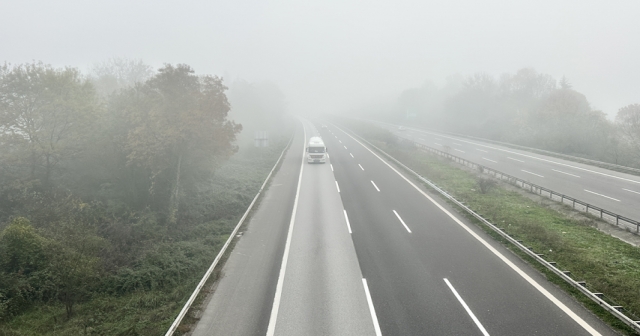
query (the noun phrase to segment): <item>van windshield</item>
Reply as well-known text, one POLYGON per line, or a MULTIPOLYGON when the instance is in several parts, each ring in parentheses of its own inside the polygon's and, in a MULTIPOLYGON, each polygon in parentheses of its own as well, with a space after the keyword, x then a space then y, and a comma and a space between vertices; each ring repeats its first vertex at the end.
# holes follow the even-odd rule
POLYGON ((325 152, 325 148, 323 147, 309 147, 309 153, 323 153, 325 152))

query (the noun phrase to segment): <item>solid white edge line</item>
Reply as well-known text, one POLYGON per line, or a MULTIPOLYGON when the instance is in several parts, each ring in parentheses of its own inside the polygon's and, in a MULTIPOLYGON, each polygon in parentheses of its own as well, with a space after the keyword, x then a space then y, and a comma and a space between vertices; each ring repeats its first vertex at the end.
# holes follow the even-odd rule
POLYGON ((284 252, 275 293, 271 312, 266 336, 274 336, 280 303, 288 258, 297 209, 301 185, 301 181, 303 173, 305 160, 306 130, 303 123, 303 141, 304 139, 301 165, 293 208, 286 240, 284 252))
POLYGON ((334 171, 334 169, 331 163, 330 165, 331 171, 334 171))
POLYGON ((510 157, 506 157, 509 159, 523 163, 524 163, 524 161, 510 157))
POLYGON ((379 192, 380 192, 380 190, 374 182, 372 179, 371 182, 376 190, 379 192))
POLYGON ((460 152, 465 153, 467 152, 457 149, 454 148, 454 150, 460 152))
POLYGON ((396 211, 397 210, 393 210, 393 212, 396 216, 398 219, 409 233, 413 233, 412 232, 410 229, 405 223, 396 211))
POLYGON ((366 279, 364 277, 362 280, 366 296, 372 319, 376 336, 382 336, 381 330, 379 324, 375 310, 370 293, 367 283, 366 279))
POLYGON ((358 164, 362 171, 364 171, 364 168, 360 165, 362 164, 358 164))
POLYGON ((444 146, 443 145, 439 143, 435 143, 435 142, 433 143, 440 146, 444 146))
POLYGON ((623 190, 634 193, 639 194, 640 194, 640 192, 627 189, 623 188, 622 187, 623 190))
POLYGON ((343 209, 346 222, 348 228, 348 232, 351 234, 352 234, 352 230, 350 224, 347 214, 346 210, 343 209))
POLYGON ((337 180, 335 182, 338 193, 340 193, 340 190, 337 180))
POLYGON ((486 153, 488 153, 488 151, 479 149, 476 148, 476 150, 486 153))
POLYGON ((569 173, 554 169, 551 170, 557 172, 571 176, 580 178, 580 176, 569 173))
POLYGON ((482 159, 495 163, 496 163, 498 162, 484 157, 482 157, 482 159))
POLYGON ((475 315, 471 310, 466 303, 452 285, 448 280, 447 278, 444 278, 444 280, 447 285, 464 308, 469 315, 480 330, 484 336, 489 336, 489 334, 475 315))
POLYGON ((426 198, 430 201, 484 246, 537 290, 560 309, 588 332, 592 335, 602 335, 579 316, 570 309, 527 274, 523 271, 470 228, 442 206, 410 180, 402 174, 389 163, 383 159, 374 152, 351 135, 340 128, 336 126, 336 128, 354 140, 385 164, 426 198))
POLYGON ((614 200, 615 201, 621 202, 620 201, 620 200, 601 194, 588 190, 584 189, 584 191, 597 195, 603 197, 614 200))
POLYGON ((534 175, 539 177, 544 178, 544 176, 538 174, 525 170, 520 170, 523 172, 534 175))

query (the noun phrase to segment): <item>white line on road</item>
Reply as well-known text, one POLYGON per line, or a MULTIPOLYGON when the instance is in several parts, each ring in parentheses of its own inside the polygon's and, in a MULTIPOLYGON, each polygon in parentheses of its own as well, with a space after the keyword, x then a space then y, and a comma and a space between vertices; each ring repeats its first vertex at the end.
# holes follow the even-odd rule
POLYGON ((382 336, 381 330, 379 324, 375 310, 367 283, 366 279, 364 277, 362 280, 366 296, 372 319, 376 336, 382 336))
POLYGON ((350 155, 353 159, 354 157, 352 153, 351 152, 350 155))
POLYGON ((452 285, 448 280, 447 278, 444 278, 444 280, 447 285, 461 304, 483 334, 483 335, 488 336, 489 336, 489 334, 465 302, 452 285))
POLYGON ((352 230, 350 224, 347 214, 346 210, 342 210, 344 211, 345 218, 349 233, 352 234, 352 230))
POLYGON ((482 159, 495 163, 496 163, 498 162, 487 158, 482 157, 482 159))
POLYGON ((380 190, 374 182, 375 181, 371 181, 371 182, 376 190, 379 192, 380 192, 380 190))
POLYGON ((480 149, 475 148, 477 149, 476 150, 486 153, 488 153, 488 151, 480 149))
POLYGON ((418 140, 425 141, 426 141, 426 140, 422 138, 418 138, 418 140))
POLYGON ((533 287, 577 323, 591 335, 601 335, 601 334, 547 290, 511 261, 469 227, 427 194, 408 178, 401 173, 372 150, 363 144, 358 140, 337 126, 336 128, 354 140, 371 153, 403 179, 461 227, 510 268, 519 275, 533 287))
POLYGON ((343 141, 339 140, 340 143, 343 143, 341 142, 343 141))
POLYGON ((457 149, 454 148, 454 150, 460 152, 465 153, 467 152, 457 149))
POLYGON ((534 175, 540 177, 544 178, 544 176, 531 172, 530 172, 526 170, 520 170, 523 172, 534 175))
POLYGON ((397 210, 393 210, 394 213, 398 219, 406 229, 409 233, 412 233, 408 226, 405 223, 396 211, 397 210))
POLYGON ((554 171, 568 175, 575 177, 581 178, 580 177, 580 176, 569 173, 554 169, 551 170, 554 171))
POLYGON ((336 187, 338 192, 340 193, 340 189, 337 181, 335 181, 336 187))
POLYGON ((454 142, 453 144, 458 146, 462 146, 462 145, 454 142))
POLYGON ((331 170, 334 171, 334 169, 332 165, 333 164, 330 164, 331 170))
POLYGON ((266 336, 273 336, 275 332, 276 322, 282 295, 283 285, 288 259, 291 243, 298 203, 301 185, 301 181, 305 164, 306 141, 306 130, 303 124, 303 132, 304 134, 303 139, 305 142, 303 145, 302 159, 295 198, 286 241, 277 284, 272 307, 266 336))
POLYGON ((640 192, 635 191, 623 188, 622 187, 623 190, 634 193, 639 194, 640 194, 640 192))
POLYGON ((523 163, 524 163, 524 161, 510 157, 507 157, 508 159, 523 163))
POLYGON ((597 193, 595 193, 595 192, 584 189, 584 191, 597 195, 603 197, 616 201, 620 202, 620 200, 604 195, 597 193))
POLYGON ((364 168, 360 165, 362 164, 358 164, 358 166, 362 169, 360 170, 364 171, 364 168))
POLYGON ((346 148, 348 147, 344 146, 345 149, 348 149, 346 148))
POLYGON ((443 145, 439 143, 435 143, 436 145, 443 146, 443 145))

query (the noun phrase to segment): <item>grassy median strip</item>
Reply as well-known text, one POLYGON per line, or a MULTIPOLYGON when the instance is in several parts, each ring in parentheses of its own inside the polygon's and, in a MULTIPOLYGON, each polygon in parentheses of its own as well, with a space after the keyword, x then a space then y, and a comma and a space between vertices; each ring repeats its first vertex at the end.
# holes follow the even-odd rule
MULTIPOLYGON (((537 253, 544 254, 546 260, 555 261, 560 269, 570 271, 574 280, 585 280, 590 291, 603 293, 607 298, 617 305, 623 306, 626 314, 640 317, 640 249, 598 230, 594 226, 595 219, 579 214, 567 215, 571 212, 567 206, 565 211, 558 211, 559 204, 550 207, 550 201, 527 196, 502 182, 494 181, 450 161, 396 141, 389 133, 374 126, 350 123, 349 127, 407 166, 436 184, 496 225, 505 229, 508 234, 529 246, 537 253)), ((544 274, 552 281, 573 295, 587 307, 623 334, 634 335, 634 331, 535 261, 514 247, 507 245, 544 274)), ((499 240, 504 240, 489 228, 481 226, 499 240)))

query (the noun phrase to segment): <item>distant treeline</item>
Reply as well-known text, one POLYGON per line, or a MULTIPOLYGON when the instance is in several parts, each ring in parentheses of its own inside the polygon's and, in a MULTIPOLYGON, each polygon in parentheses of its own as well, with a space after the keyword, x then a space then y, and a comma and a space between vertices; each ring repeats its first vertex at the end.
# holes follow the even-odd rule
MULTIPOLYGON (((0 322, 10 319, 37 303, 58 302, 66 306, 66 316, 72 317, 74 305, 98 293, 117 295, 134 291, 170 287, 187 274, 193 274, 190 264, 202 257, 203 245, 171 244, 188 236, 203 239, 207 236, 200 225, 205 222, 228 219, 236 215, 237 202, 244 204, 245 199, 220 198, 224 190, 213 181, 215 170, 239 149, 235 143, 242 126, 229 119, 230 106, 222 79, 216 76, 198 75, 187 65, 166 65, 156 71, 139 61, 111 60, 95 67, 93 76, 86 76, 74 68, 57 68, 38 62, 16 65, 0 64, 0 322)), ((213 225, 206 232, 220 230, 213 225)))
POLYGON ((513 74, 505 74, 497 78, 483 73, 476 74, 465 78, 453 76, 442 89, 428 83, 421 87, 404 91, 396 102, 384 108, 374 108, 360 111, 360 115, 372 115, 394 121, 412 122, 426 127, 543 149, 623 165, 640 167, 640 103, 623 107, 618 111, 615 122, 608 120, 603 112, 592 109, 586 97, 573 89, 566 78, 557 81, 550 75, 540 73, 526 67, 513 74))

